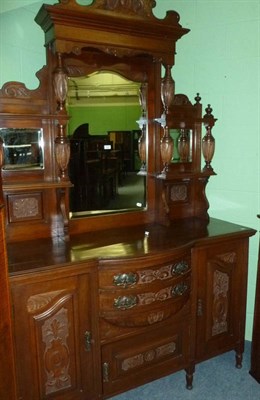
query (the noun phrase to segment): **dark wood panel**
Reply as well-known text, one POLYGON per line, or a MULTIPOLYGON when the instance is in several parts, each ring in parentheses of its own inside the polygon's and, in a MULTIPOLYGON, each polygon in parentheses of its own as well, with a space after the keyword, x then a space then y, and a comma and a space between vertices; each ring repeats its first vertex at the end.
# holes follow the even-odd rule
POLYGON ((251 364, 250 373, 260 384, 260 245, 259 247, 259 256, 258 263, 257 280, 256 287, 255 306, 254 313, 253 334, 252 339, 251 360, 251 364))

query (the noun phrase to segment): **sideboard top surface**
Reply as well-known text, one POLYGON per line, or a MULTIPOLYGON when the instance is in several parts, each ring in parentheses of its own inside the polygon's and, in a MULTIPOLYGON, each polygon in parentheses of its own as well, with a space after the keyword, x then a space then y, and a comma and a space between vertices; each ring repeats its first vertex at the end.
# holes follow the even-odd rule
POLYGON ((107 230, 71 236, 69 240, 59 239, 54 240, 50 239, 23 241, 8 244, 7 247, 9 270, 10 275, 19 275, 24 273, 41 271, 55 267, 85 262, 90 260, 111 259, 120 259, 138 257, 150 256, 176 252, 181 249, 206 245, 214 239, 214 242, 226 239, 227 237, 236 239, 241 237, 249 237, 255 234, 255 230, 239 225, 216 219, 211 218, 208 222, 198 219, 186 220, 178 223, 174 222, 171 226, 153 225, 141 226, 107 230))

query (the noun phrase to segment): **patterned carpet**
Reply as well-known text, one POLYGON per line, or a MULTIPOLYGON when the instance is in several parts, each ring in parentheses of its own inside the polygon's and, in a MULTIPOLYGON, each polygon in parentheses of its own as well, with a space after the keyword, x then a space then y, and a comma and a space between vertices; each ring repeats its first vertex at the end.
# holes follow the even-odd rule
POLYGON ((250 365, 250 360, 251 342, 246 342, 243 364, 243 368, 239 369, 235 368, 235 355, 233 351, 204 362, 196 366, 192 390, 187 390, 185 386, 185 372, 181 371, 164 378, 160 379, 109 399, 112 400, 260 400, 260 385, 253 379, 249 373, 250 365))

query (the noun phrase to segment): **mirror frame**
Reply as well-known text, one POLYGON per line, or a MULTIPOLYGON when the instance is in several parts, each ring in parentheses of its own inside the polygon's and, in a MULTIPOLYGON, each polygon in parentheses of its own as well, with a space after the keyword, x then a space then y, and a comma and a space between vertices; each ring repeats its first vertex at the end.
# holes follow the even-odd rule
MULTIPOLYGON (((146 147, 148 156, 147 169, 147 209, 143 211, 90 217, 70 221, 70 232, 75 233, 87 230, 86 225, 92 230, 105 229, 111 227, 135 225, 154 222, 161 213, 156 206, 157 199, 161 185, 154 178, 161 167, 160 155, 157 150, 160 144, 161 129, 155 121, 161 114, 161 74, 162 66, 172 67, 174 63, 175 45, 177 40, 189 31, 179 24, 179 15, 173 11, 168 11, 164 20, 156 19, 152 12, 155 2, 151 0, 144 2, 129 2, 124 6, 121 1, 96 0, 89 6, 81 6, 74 0, 69 0, 52 6, 43 5, 35 19, 45 32, 45 44, 48 48, 47 57, 47 62, 53 71, 61 70, 69 76, 82 76, 100 69, 105 69, 118 73, 128 79, 140 82, 147 82, 148 86, 147 101, 147 113, 149 117, 147 125, 146 147), (81 63, 85 56, 85 66, 81 63)), ((65 126, 67 115, 62 108, 58 114, 59 124, 65 126)))

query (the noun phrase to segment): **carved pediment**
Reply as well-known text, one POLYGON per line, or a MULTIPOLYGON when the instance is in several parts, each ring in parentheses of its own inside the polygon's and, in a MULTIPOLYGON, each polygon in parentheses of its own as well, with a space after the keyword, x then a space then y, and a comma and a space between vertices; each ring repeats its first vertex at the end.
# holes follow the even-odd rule
POLYGON ((96 0, 95 4, 96 8, 123 13, 125 14, 126 12, 133 15, 147 16, 151 16, 152 14, 152 8, 154 8, 156 4, 156 1, 152 0, 96 0))
MULTIPOLYGON (((116 12, 120 14, 126 14, 145 17, 149 17, 153 15, 152 10, 156 5, 156 0, 96 0, 87 8, 91 8, 116 12)), ((75 0, 59 0, 59 3, 69 6, 73 8, 81 5, 75 0)))

